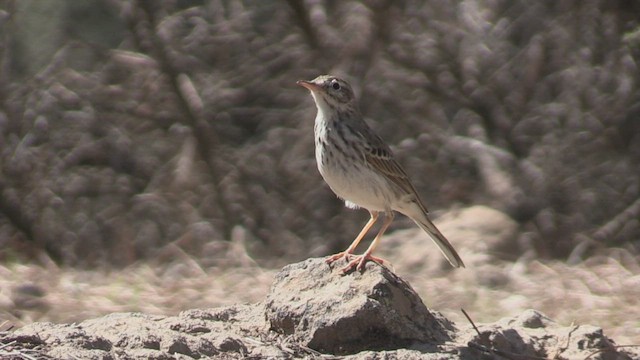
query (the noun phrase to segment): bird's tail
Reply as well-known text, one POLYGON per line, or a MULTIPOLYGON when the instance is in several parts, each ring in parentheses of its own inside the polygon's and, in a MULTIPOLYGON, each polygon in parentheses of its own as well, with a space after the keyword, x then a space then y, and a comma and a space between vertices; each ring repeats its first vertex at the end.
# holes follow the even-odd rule
POLYGON ((461 258, 451 244, 424 213, 424 216, 416 217, 411 217, 417 225, 427 233, 435 243, 446 258, 451 264, 453 266, 457 268, 465 266, 461 258))

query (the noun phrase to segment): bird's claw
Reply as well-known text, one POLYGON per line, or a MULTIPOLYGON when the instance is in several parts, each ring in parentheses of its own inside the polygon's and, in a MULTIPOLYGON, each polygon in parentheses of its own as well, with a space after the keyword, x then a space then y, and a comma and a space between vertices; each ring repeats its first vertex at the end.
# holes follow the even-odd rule
POLYGON ((352 255, 354 257, 345 267, 341 269, 342 274, 346 274, 354 270, 354 269, 360 272, 364 272, 366 262, 370 260, 382 266, 385 266, 385 260, 368 254, 358 256, 352 255))
POLYGON ((330 264, 331 264, 342 259, 346 259, 348 262, 352 257, 356 256, 351 253, 345 251, 329 256, 326 260, 325 258, 325 263, 330 264))

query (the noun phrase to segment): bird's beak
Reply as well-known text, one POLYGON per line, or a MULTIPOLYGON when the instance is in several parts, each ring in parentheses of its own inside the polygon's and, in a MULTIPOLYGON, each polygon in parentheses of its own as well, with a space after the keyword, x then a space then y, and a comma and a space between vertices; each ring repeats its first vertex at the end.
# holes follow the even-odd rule
POLYGON ((300 80, 296 82, 296 84, 306 88, 312 92, 320 90, 320 86, 312 82, 304 80, 300 80))

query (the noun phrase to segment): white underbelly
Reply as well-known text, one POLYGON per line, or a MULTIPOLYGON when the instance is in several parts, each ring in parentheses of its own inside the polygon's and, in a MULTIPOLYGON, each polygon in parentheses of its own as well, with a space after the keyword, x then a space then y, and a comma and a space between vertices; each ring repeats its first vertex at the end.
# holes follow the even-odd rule
POLYGON ((346 205, 351 208, 357 208, 359 207, 374 211, 386 211, 391 209, 392 207, 389 191, 383 191, 388 185, 385 180, 369 170, 355 172, 347 175, 344 171, 337 169, 318 168, 325 181, 336 195, 345 201, 346 205))

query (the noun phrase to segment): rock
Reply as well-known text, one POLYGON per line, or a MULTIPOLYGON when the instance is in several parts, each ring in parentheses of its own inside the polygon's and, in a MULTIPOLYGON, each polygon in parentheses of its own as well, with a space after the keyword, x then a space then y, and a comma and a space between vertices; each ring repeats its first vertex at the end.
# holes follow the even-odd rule
MULTIPOLYGON (((264 320, 261 305, 245 305, 220 308, 208 310, 197 310, 185 311, 175 317, 156 316, 137 313, 114 313, 101 318, 93 319, 77 324, 34 323, 16 331, 14 335, 32 343, 36 340, 47 345, 50 349, 47 353, 55 358, 104 359, 116 358, 139 359, 173 359, 178 355, 188 358, 216 357, 223 358, 242 358, 260 346, 273 346, 256 342, 250 342, 246 335, 253 333, 259 335, 257 330, 264 328, 264 320)), ((276 348, 269 351, 274 354, 284 354, 276 348)))
POLYGON ((602 329, 589 325, 562 327, 535 310, 527 310, 513 318, 506 318, 492 324, 485 324, 478 326, 480 334, 471 329, 467 330, 460 335, 460 342, 464 341, 470 346, 462 351, 462 358, 478 358, 489 355, 499 355, 504 358, 519 358, 562 359, 632 360, 632 355, 617 350, 613 342, 603 335, 602 329))
POLYGON ((366 350, 388 350, 408 347, 415 343, 429 343, 435 352, 438 345, 451 340, 454 330, 453 325, 440 314, 430 312, 416 293, 409 285, 386 268, 369 261, 363 273, 355 271, 343 276, 338 268, 344 264, 335 264, 333 269, 321 259, 310 259, 286 267, 277 275, 266 301, 266 316, 272 330, 285 335, 293 335, 295 341, 323 353, 340 354, 351 354, 366 350))
POLYGON ((502 319, 495 323, 478 325, 478 332, 469 324, 459 325, 460 330, 439 314, 426 308, 422 301, 409 285, 386 268, 373 263, 368 264, 364 273, 354 272, 344 275, 324 263, 324 259, 310 259, 286 267, 278 274, 265 303, 183 311, 177 316, 161 316, 136 313, 117 313, 75 324, 34 323, 12 332, 0 332, 0 358, 111 359, 266 359, 323 358, 322 354, 342 354, 341 358, 352 360, 377 359, 418 359, 461 360, 506 358, 513 359, 549 358, 555 359, 627 360, 640 358, 640 354, 629 348, 616 348, 614 342, 606 337, 600 328, 587 325, 562 327, 535 310, 528 310, 517 316, 502 319))

